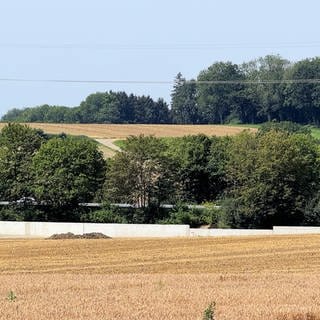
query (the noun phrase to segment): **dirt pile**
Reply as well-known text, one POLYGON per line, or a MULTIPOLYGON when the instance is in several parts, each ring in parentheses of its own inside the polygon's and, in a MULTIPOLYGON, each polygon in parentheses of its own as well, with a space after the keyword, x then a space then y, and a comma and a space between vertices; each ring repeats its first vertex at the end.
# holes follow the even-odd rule
POLYGON ((95 232, 93 233, 84 233, 83 235, 75 234, 68 232, 69 233, 55 234, 46 239, 60 240, 58 239, 110 239, 112 238, 102 233, 95 232))

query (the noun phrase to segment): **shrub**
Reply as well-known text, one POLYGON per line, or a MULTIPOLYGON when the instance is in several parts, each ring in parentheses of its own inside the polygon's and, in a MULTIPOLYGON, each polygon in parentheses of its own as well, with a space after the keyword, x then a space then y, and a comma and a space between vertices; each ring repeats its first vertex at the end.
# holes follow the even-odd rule
POLYGON ((311 135, 311 131, 310 127, 304 126, 300 124, 288 121, 283 121, 281 122, 267 122, 261 125, 261 126, 258 131, 258 135, 261 135, 266 133, 272 130, 282 132, 286 132, 290 134, 298 133, 311 135))
POLYGON ((202 214, 204 222, 205 220, 211 227, 220 228, 225 228, 229 227, 227 215, 225 211, 220 207, 213 203, 206 203, 204 204, 205 208, 202 214))
POLYGON ((304 219, 303 224, 306 225, 320 225, 320 193, 317 193, 307 204, 304 213, 304 219))
POLYGON ((215 320, 215 302, 212 303, 211 302, 205 311, 204 310, 203 316, 203 320, 215 320))
POLYGON ((7 296, 7 300, 11 302, 14 302, 16 299, 17 298, 15 294, 12 290, 10 290, 7 296))
POLYGON ((127 220, 116 211, 118 210, 110 209, 101 209, 103 210, 92 211, 94 212, 85 213, 81 215, 80 220, 84 222, 105 223, 127 223, 127 220))
POLYGON ((204 209, 195 207, 188 208, 185 204, 178 204, 173 208, 168 217, 158 221, 159 223, 168 224, 188 224, 192 227, 198 227, 202 225, 210 225, 210 226, 222 228, 227 226, 226 218, 223 211, 218 208, 212 203, 206 203, 204 209))

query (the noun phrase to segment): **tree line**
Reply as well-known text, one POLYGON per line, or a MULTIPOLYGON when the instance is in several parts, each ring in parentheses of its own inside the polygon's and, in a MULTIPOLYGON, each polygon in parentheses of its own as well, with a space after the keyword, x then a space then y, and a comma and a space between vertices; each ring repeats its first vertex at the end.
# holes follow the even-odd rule
POLYGON ((197 79, 186 79, 180 72, 175 78, 171 96, 171 107, 162 99, 155 101, 148 96, 138 96, 121 92, 110 92, 90 94, 78 107, 71 108, 45 105, 33 108, 13 109, 9 111, 2 117, 2 121, 39 122, 96 123, 140 123, 213 124, 236 123, 261 123, 272 120, 281 121, 292 121, 297 123, 319 125, 320 119, 320 58, 318 57, 292 62, 277 55, 268 55, 239 65, 231 62, 216 62, 198 74, 197 79))
POLYGON ((61 106, 54 106, 44 105, 22 109, 15 109, 10 110, 2 117, 1 121, 32 122, 67 123, 143 123, 147 124, 156 123, 170 123, 170 112, 167 104, 162 98, 155 101, 150 96, 138 96, 131 94, 129 95, 124 92, 116 92, 110 91, 108 92, 91 94, 77 107, 72 108, 61 106))
POLYGON ((123 150, 110 159, 104 159, 95 142, 86 138, 62 135, 49 137, 41 131, 23 125, 12 123, 3 128, 0 135, 0 200, 11 200, 11 205, 0 208, 0 220, 84 221, 128 223, 185 223, 197 226, 204 224, 221 227, 266 228, 275 225, 312 225, 320 223, 320 154, 319 141, 313 138, 307 128, 291 123, 285 122, 264 124, 257 133, 246 131, 234 137, 187 136, 179 138, 158 138, 151 136, 141 136, 131 137, 126 140, 123 150), (103 208, 98 210, 80 207, 79 202, 104 202, 103 208), (185 204, 205 204, 206 209, 188 208, 185 204), (125 203, 133 205, 128 208, 115 207, 113 203, 125 203), (173 210, 164 209, 162 204, 174 204, 173 210))
POLYGON ((262 123, 268 121, 290 121, 303 124, 312 124, 319 125, 320 117, 320 82, 320 58, 306 59, 293 63, 277 55, 270 55, 238 65, 228 62, 218 62, 213 64, 208 68, 200 72, 196 80, 186 80, 180 72, 176 77, 172 95, 171 110, 173 123, 214 123, 218 124, 229 123, 262 123))

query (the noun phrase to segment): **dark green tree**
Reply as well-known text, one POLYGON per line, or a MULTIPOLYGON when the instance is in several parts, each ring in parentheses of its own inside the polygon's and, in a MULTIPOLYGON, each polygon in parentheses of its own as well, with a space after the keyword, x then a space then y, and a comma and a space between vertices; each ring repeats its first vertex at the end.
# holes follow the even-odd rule
POLYGON ((239 81, 244 80, 244 76, 237 65, 230 62, 217 62, 210 66, 207 70, 201 71, 198 77, 198 81, 204 82, 198 85, 197 94, 197 101, 200 114, 203 122, 208 123, 217 123, 221 124, 225 123, 227 118, 231 115, 233 111, 239 108, 239 103, 242 103, 241 94, 244 86, 240 83, 236 83, 239 81), (219 81, 230 81, 230 83, 219 83, 219 81), (212 82, 210 81, 218 83, 209 83, 212 82), (210 82, 205 83, 206 81, 210 82))
POLYGON ((79 111, 81 122, 86 123, 121 123, 120 114, 120 107, 116 95, 112 92, 107 92, 105 93, 96 93, 88 96, 85 101, 83 101, 80 105, 79 111))
POLYGON ((56 207, 63 206, 75 206, 80 202, 89 202, 93 200, 103 185, 105 177, 105 162, 101 152, 97 149, 97 144, 90 140, 82 138, 67 137, 65 138, 54 138, 43 144, 32 160, 32 170, 35 176, 35 180, 33 190, 37 200, 41 201, 46 204, 56 207))
POLYGON ((171 119, 170 111, 167 103, 161 98, 160 98, 155 102, 155 106, 154 119, 157 121, 154 123, 161 124, 168 124, 172 122, 171 119))
POLYGON ((116 92, 115 94, 119 107, 120 116, 119 114, 120 122, 122 123, 133 123, 134 121, 134 112, 135 96, 132 94, 128 96, 125 92, 116 92))
POLYGON ((294 64, 290 70, 286 74, 286 78, 293 81, 292 83, 288 83, 285 88, 285 105, 287 112, 290 116, 289 120, 301 123, 312 123, 318 125, 320 124, 320 82, 312 82, 312 79, 320 79, 320 57, 311 59, 305 59, 294 64))
POLYGON ((53 106, 49 107, 48 105, 48 108, 43 117, 43 122, 56 123, 62 123, 67 122, 67 114, 70 109, 71 108, 58 106, 53 106))
POLYGON ((135 137, 129 137, 126 142, 126 148, 121 152, 116 154, 110 161, 108 165, 106 184, 105 188, 106 192, 106 198, 111 202, 119 202, 131 204, 143 209, 150 207, 159 208, 161 203, 168 200, 172 195, 174 191, 174 176, 172 173, 173 165, 165 155, 166 147, 164 143, 159 139, 152 136, 139 136, 135 137))
POLYGON ((213 199, 212 198, 212 191, 210 177, 211 174, 208 167, 211 149, 211 139, 204 135, 199 135, 195 136, 187 136, 176 139, 169 144, 169 155, 176 164, 177 176, 177 184, 178 182, 177 190, 179 201, 199 203, 213 199))
POLYGON ((140 96, 142 97, 138 97, 135 99, 134 108, 134 119, 135 123, 155 123, 156 113, 154 101, 152 100, 150 96, 140 96))
POLYGON ((1 120, 3 121, 10 122, 14 121, 18 121, 22 118, 20 118, 23 112, 23 110, 15 108, 9 110, 6 114, 2 116, 1 120))
POLYGON ((260 136, 248 133, 244 133, 234 138, 229 150, 229 159, 227 165, 227 173, 230 185, 229 198, 227 205, 227 212, 231 213, 233 225, 239 227, 270 227, 274 225, 288 225, 301 224, 304 219, 304 211, 307 203, 319 189, 319 150, 317 142, 309 135, 301 134, 294 134, 278 131, 270 131, 260 136))
POLYGON ((179 124, 194 124, 200 121, 197 107, 196 98, 196 83, 192 80, 187 82, 185 78, 183 78, 181 73, 178 73, 175 79, 173 90, 171 96, 171 113, 173 122, 179 124))
POLYGON ((241 68, 246 76, 246 80, 257 82, 253 84, 250 84, 246 94, 250 101, 254 103, 258 103, 256 112, 258 117, 263 121, 270 121, 274 119, 281 121, 282 120, 288 120, 286 116, 283 112, 284 98, 284 85, 280 83, 284 78, 286 71, 290 68, 290 63, 288 60, 284 59, 278 55, 267 55, 267 56, 259 58, 248 63, 243 64, 241 68), (271 82, 275 80, 275 84, 271 82))
POLYGON ((44 136, 42 131, 30 128, 28 126, 15 123, 10 123, 1 130, 0 141, 0 197, 4 200, 15 200, 32 195, 33 173, 31 167, 32 158, 40 147, 44 140, 44 136))
POLYGON ((211 201, 216 199, 221 198, 227 187, 227 183, 226 166, 229 160, 228 154, 229 147, 232 142, 232 138, 227 136, 225 137, 211 137, 211 145, 210 152, 208 156, 207 171, 209 175, 209 186, 208 190, 210 195, 207 200, 211 201))
POLYGON ((144 119, 142 118, 141 117, 142 123, 159 124, 164 123, 168 123, 169 121, 169 111, 168 106, 164 101, 163 99, 159 99, 156 103, 149 97, 143 97, 139 99, 138 98, 138 103, 137 107, 140 108, 140 115, 142 110, 144 110, 144 116, 143 114, 144 119))

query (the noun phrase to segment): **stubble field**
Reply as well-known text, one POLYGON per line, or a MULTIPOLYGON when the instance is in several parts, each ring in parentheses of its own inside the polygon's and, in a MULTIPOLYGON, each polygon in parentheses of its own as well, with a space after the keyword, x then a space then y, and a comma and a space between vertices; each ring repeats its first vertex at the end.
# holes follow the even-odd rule
MULTIPOLYGON (((124 139, 129 136, 142 134, 147 135, 154 135, 158 137, 175 137, 187 135, 192 135, 202 133, 208 135, 214 135, 218 136, 227 135, 234 135, 239 133, 245 129, 243 127, 212 125, 152 125, 128 124, 130 125, 122 124, 69 124, 47 123, 28 123, 29 126, 41 129, 47 133, 58 134, 62 132, 73 135, 83 135, 97 139, 124 139)), ((6 124, 4 123, 0 123, 0 129, 6 124)), ((253 131, 257 129, 249 129, 253 131)))
POLYGON ((203 310, 212 302, 216 302, 216 319, 244 320, 289 319, 320 319, 320 256, 320 235, 300 236, 252 237, 228 238, 150 239, 72 240, 22 240, 0 239, 0 318, 13 320, 28 319, 36 320, 75 319, 202 319, 203 310), (17 298, 8 300, 8 294, 11 290, 17 298))
MULTIPOLYGON (((128 124, 74 124, 52 123, 27 123, 29 127, 40 129, 49 134, 57 134, 64 133, 78 136, 83 135, 93 139, 99 142, 99 148, 105 158, 109 158, 113 157, 118 148, 113 142, 116 140, 120 140, 125 139, 129 136, 133 135, 134 136, 142 134, 145 135, 153 135, 157 137, 178 137, 188 135, 205 134, 209 136, 216 135, 214 136, 235 135, 246 129, 252 131, 256 131, 256 128, 250 128, 231 126, 209 125, 154 125, 128 124)), ((0 130, 7 124, 5 123, 0 123, 0 130)))

